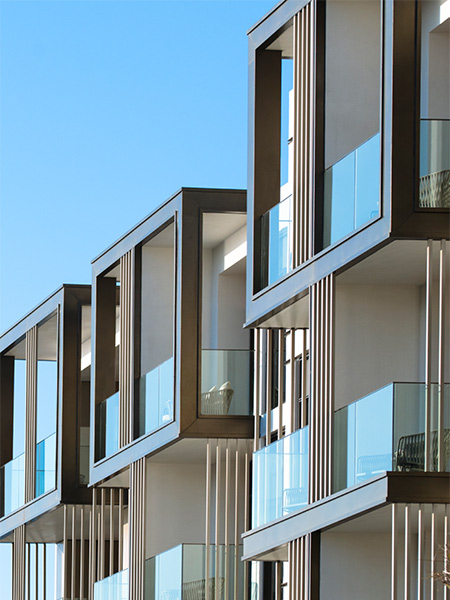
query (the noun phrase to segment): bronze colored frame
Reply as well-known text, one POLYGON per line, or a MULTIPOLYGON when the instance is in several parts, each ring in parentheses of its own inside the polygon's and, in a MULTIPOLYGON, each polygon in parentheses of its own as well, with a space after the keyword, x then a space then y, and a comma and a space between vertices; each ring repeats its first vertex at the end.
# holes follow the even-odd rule
MULTIPOLYGON (((135 275, 139 264, 137 248, 171 222, 175 224, 176 236, 175 253, 176 257, 175 288, 175 338, 174 353, 175 375, 174 421, 154 431, 132 440, 113 454, 95 463, 92 451, 95 441, 95 426, 91 426, 91 437, 90 484, 93 485, 121 471, 140 458, 154 453, 184 437, 205 438, 212 437, 249 438, 253 437, 253 416, 204 417, 198 414, 199 378, 201 351, 200 344, 201 286, 201 249, 202 231, 201 216, 203 212, 245 213, 246 203, 246 193, 242 190, 227 190, 182 188, 141 222, 93 261, 93 331, 91 391, 91 424, 95 419, 95 406, 98 395, 98 381, 103 369, 99 352, 97 338, 103 326, 97 319, 97 307, 99 300, 97 280, 100 275, 106 271, 126 253, 131 251, 135 257, 135 275)), ((134 370, 139 356, 139 324, 136 318, 131 329, 131 346, 134 350, 134 370)), ((136 275, 132 291, 132 306, 137 307, 139 286, 136 275)))

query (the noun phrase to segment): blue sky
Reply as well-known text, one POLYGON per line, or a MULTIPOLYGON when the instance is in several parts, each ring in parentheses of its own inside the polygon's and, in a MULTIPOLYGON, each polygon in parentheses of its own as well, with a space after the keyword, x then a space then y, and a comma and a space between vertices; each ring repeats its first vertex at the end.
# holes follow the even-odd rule
POLYGON ((247 101, 247 29, 276 4, 276 0, 0 0, 0 332, 4 331, 63 283, 90 283, 90 260, 180 187, 246 187, 247 101))

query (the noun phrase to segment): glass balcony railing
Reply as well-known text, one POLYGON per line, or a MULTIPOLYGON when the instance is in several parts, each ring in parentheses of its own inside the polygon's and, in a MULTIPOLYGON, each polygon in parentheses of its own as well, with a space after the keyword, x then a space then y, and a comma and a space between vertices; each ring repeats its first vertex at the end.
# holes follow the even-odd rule
POLYGON ((97 405, 96 410, 96 460, 99 460, 112 454, 118 450, 119 446, 119 392, 117 392, 97 405))
POLYGON ((174 396, 174 359, 170 358, 141 377, 139 384, 138 425, 138 437, 158 429, 174 420, 174 410, 173 406, 174 396))
POLYGON ((257 451, 253 456, 253 486, 252 509, 252 527, 256 528, 295 511, 307 504, 308 500, 308 427, 305 427, 257 451))
POLYGON ((209 599, 231 600, 235 598, 235 579, 237 579, 237 598, 243 598, 244 586, 243 564, 241 560, 242 552, 242 547, 238 545, 238 553, 236 557, 236 546, 214 545, 209 546, 209 577, 206 572, 207 545, 182 544, 146 561, 145 566, 145 600, 190 600, 196 598, 205 598, 207 587, 209 587, 209 599))
POLYGON ((380 134, 379 132, 325 171, 324 176, 323 248, 329 246, 380 215, 380 187, 381 167, 380 134))
POLYGON ((128 600, 129 592, 129 578, 128 569, 127 569, 94 583, 94 600, 128 600))
POLYGON ((420 162, 419 185, 419 208, 450 208, 450 120, 433 120, 423 119, 420 123, 420 162))
POLYGON ((292 194, 264 214, 261 218, 261 289, 277 281, 293 269, 293 226, 292 207, 293 201, 292 194))
POLYGON ((200 410, 203 415, 251 415, 251 374, 253 370, 253 351, 247 350, 202 350, 201 385, 201 405, 200 410))
MULTIPOLYGON (((426 385, 417 383, 393 383, 335 412, 334 419, 334 466, 333 491, 336 492, 363 481, 386 471, 423 471, 425 467, 425 437, 426 385)), ((440 456, 443 470, 449 471, 450 465, 450 385, 445 385, 441 399, 438 385, 433 384, 430 391, 431 438, 429 442, 431 470, 438 470, 438 461, 440 456), (443 408, 443 433, 439 437, 439 407, 441 400, 443 408)))
POLYGON ((56 480, 56 432, 43 440, 36 445, 36 487, 35 492, 37 497, 55 488, 56 480))
POLYGON ((13 512, 24 505, 25 464, 25 454, 23 453, 7 463, 0 468, 0 516, 5 516, 13 512))

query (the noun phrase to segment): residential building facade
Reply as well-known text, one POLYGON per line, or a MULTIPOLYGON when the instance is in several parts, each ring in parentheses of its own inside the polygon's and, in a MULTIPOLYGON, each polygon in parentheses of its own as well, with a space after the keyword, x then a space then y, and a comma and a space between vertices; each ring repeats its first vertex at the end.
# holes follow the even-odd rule
POLYGON ((17 600, 385 600, 446 600, 448 593, 438 578, 448 568, 450 497, 450 0, 283 0, 249 31, 249 191, 182 188, 92 261, 92 286, 64 286, 0 337, 0 538, 2 597, 17 600))
POLYGON ((252 525, 244 535, 244 559, 252 562, 252 588, 259 598, 319 599, 445 598, 447 593, 436 575, 448 567, 447 547, 450 494, 449 396, 449 315, 450 103, 449 2, 435 1, 284 1, 249 31, 249 143, 247 296, 246 325, 255 329, 255 433, 252 463, 252 525))

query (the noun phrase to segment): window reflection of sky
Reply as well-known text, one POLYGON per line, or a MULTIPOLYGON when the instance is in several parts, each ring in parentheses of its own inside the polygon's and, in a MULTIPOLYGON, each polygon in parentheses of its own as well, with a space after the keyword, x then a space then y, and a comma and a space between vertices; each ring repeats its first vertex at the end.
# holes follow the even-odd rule
POLYGON ((333 244, 380 214, 380 176, 381 172, 380 153, 380 134, 378 133, 327 170, 324 175, 324 247, 333 244))

